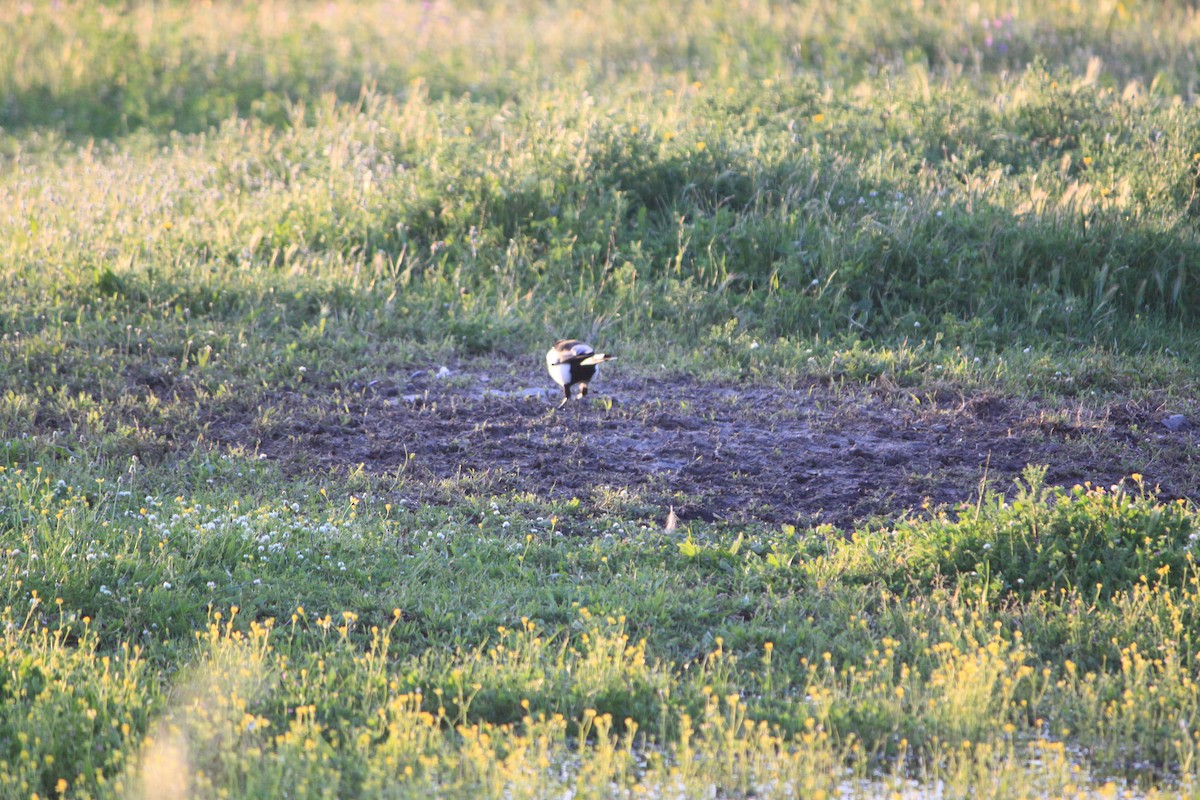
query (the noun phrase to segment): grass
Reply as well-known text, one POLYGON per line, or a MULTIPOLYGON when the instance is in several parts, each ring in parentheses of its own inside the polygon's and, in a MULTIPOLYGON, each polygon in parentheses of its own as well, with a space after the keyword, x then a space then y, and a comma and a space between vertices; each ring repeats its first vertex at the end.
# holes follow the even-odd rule
POLYGON ((456 518, 467 509, 406 511, 357 495, 341 501, 313 491, 308 498, 221 507, 209 496, 159 499, 101 487, 88 495, 49 474, 15 468, 0 474, 4 508, 33 513, 8 524, 4 729, 10 794, 48 791, 61 777, 85 795, 119 794, 145 780, 184 780, 195 793, 338 795, 475 791, 524 793, 680 790, 839 791, 861 779, 861 791, 911 775, 1002 795, 1067 792, 1086 764, 1099 775, 1143 774, 1189 781, 1197 715, 1193 631, 1200 602, 1200 580, 1191 553, 1195 512, 1127 489, 1061 495, 1051 504, 1036 486, 1011 503, 994 497, 956 517, 825 540, 787 530, 742 531, 733 543, 719 527, 669 537, 634 521, 604 519, 608 534, 566 538, 551 519, 525 517, 498 501, 482 509, 478 524, 456 518), (1092 553, 1129 541, 1131 570, 1108 573, 1104 586, 1022 565, 1031 556, 1055 564, 1063 535, 1079 525, 1106 525, 1111 536, 1069 554, 1084 568, 1092 553), (462 586, 487 586, 486 596, 463 596, 462 586))
POLYGON ((348 424, 355 387, 431 365, 493 363, 513 374, 559 335, 603 340, 637 377, 869 387, 905 402, 952 392, 1194 409, 1200 250, 1195 219, 1200 156, 1192 58, 1200 17, 1179 3, 994 3, 726 4, 307 4, 281 1, 252 4, 8 4, 0 16, 0 352, 0 795, 5 797, 798 796, 1098 796, 1196 794, 1199 517, 1192 501, 1162 497, 1136 474, 1113 486, 1053 487, 1032 467, 1019 486, 986 487, 966 505, 865 520, 851 530, 691 522, 664 533, 657 514, 618 493, 606 504, 474 491, 470 476, 442 490, 443 505, 404 502, 405 473, 286 471, 252 447, 303 397, 329 400, 331 424, 348 424))

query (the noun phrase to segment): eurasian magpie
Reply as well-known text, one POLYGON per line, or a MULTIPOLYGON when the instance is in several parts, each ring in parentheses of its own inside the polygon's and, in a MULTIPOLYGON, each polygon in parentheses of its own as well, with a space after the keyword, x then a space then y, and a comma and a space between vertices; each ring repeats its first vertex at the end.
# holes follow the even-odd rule
POLYGON ((596 373, 599 364, 617 357, 603 353, 596 353, 591 346, 578 340, 559 340, 546 354, 546 364, 552 379, 562 387, 564 398, 557 408, 562 408, 571 398, 571 388, 576 385, 580 385, 579 400, 586 396, 588 389, 588 383, 596 373))

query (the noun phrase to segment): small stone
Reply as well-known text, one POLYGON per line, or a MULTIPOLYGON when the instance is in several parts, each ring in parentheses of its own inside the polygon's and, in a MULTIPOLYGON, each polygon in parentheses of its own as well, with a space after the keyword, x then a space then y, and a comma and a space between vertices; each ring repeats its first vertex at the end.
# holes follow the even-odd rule
POLYGON ((1177 432, 1185 429, 1189 427, 1189 421, 1186 415, 1182 414, 1172 414, 1162 420, 1162 424, 1169 430, 1173 432, 1177 432))

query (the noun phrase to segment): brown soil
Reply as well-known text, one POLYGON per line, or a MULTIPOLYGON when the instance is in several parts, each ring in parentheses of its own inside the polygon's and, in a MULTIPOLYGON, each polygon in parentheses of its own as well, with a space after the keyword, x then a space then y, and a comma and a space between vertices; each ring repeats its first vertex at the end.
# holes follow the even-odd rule
POLYGON ((651 382, 608 374, 594 386, 590 400, 553 411, 558 400, 532 372, 506 380, 509 391, 495 391, 496 381, 468 369, 445 381, 430 373, 416 373, 399 384, 385 380, 335 393, 292 394, 263 399, 279 411, 268 425, 228 419, 226 444, 253 448, 291 473, 351 469, 397 476, 398 493, 416 502, 442 501, 457 493, 523 493, 537 498, 578 499, 596 508, 630 508, 660 519, 672 504, 681 520, 760 521, 847 526, 875 514, 892 515, 976 500, 982 485, 1008 491, 1027 464, 1047 464, 1049 483, 1110 485, 1137 471, 1166 497, 1200 497, 1198 433, 1189 423, 1172 432, 1161 421, 1176 410, 1127 403, 1096 409, 942 392, 916 397, 901 389, 835 389, 820 385, 780 389, 751 385, 711 385, 684 379, 651 382))

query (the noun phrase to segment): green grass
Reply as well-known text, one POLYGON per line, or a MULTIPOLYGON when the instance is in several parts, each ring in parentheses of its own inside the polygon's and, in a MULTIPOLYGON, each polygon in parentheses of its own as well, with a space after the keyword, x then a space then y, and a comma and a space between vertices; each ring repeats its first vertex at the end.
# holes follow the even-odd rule
POLYGON ((701 796, 868 796, 940 786, 945 796, 1015 797, 1197 792, 1200 579, 1193 553, 1200 522, 1193 502, 1162 499, 1136 475, 1113 487, 1048 488, 1035 467, 1020 486, 982 487, 977 503, 868 520, 853 530, 689 522, 668 535, 658 514, 618 496, 605 506, 442 486, 443 505, 400 504, 405 472, 287 472, 252 449, 300 397, 347 403, 357 385, 431 365, 492 363, 518 374, 557 336, 591 337, 622 353, 621 369, 637 377, 870 387, 905 401, 973 391, 1076 405, 1196 406, 1200 117, 1194 97, 1197 13, 1164 0, 1090 6, 1052 0, 1025 9, 998 3, 628 3, 386 4, 10 4, 0 10, 0 487, 0 797, 701 796))

